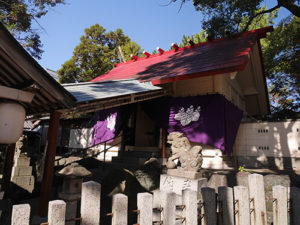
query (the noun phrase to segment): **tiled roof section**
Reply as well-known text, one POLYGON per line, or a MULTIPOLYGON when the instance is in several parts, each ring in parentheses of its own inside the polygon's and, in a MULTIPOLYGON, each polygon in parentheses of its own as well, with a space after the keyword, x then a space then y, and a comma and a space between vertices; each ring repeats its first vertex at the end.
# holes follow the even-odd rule
POLYGON ((194 77, 205 76, 231 72, 236 71, 240 71, 244 69, 248 61, 248 56, 252 46, 256 43, 257 39, 265 37, 266 33, 272 30, 272 27, 269 27, 261 29, 247 32, 234 37, 214 40, 214 41, 202 43, 192 46, 181 48, 177 51, 173 50, 167 51, 162 54, 158 54, 129 61, 125 63, 120 63, 113 69, 107 73, 100 76, 92 80, 92 82, 97 81, 113 80, 132 79, 137 79, 143 82, 150 81, 154 84, 170 82, 176 80, 186 79, 194 77))

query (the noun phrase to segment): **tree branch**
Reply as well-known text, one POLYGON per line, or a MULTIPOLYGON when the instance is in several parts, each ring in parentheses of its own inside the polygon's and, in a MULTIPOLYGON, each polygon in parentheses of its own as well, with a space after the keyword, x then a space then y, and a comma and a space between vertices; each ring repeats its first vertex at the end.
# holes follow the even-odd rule
POLYGON ((300 6, 299 6, 291 1, 287 0, 276 0, 278 1, 278 5, 279 5, 287 9, 288 10, 294 15, 298 17, 300 17, 300 6))
POLYGON ((184 3, 185 3, 185 0, 182 0, 180 7, 178 11, 178 14, 180 12, 182 8, 184 3))
POLYGON ((267 13, 269 13, 281 7, 280 6, 279 4, 275 6, 274 7, 267 10, 262 11, 258 13, 252 17, 250 17, 244 29, 243 28, 243 32, 247 31, 248 28, 252 22, 257 16, 267 13))

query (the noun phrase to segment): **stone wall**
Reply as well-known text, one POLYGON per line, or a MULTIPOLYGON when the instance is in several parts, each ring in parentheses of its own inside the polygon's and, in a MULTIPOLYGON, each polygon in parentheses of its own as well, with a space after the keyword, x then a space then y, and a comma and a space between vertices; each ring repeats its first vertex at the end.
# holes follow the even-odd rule
POLYGON ((34 188, 34 182, 35 180, 33 175, 32 177, 32 166, 30 166, 30 158, 26 156, 27 155, 21 153, 15 160, 14 165, 12 169, 12 174, 11 181, 20 187, 28 191, 28 192, 32 193, 32 192, 34 188))

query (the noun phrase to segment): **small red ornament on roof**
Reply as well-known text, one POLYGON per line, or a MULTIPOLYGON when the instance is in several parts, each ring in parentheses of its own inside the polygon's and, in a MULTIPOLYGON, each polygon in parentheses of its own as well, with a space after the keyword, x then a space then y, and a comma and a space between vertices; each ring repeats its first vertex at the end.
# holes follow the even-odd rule
POLYGON ((130 55, 132 59, 136 61, 137 59, 138 61, 138 57, 135 55, 132 54, 130 55))
POLYGON ((145 51, 143 51, 143 53, 147 58, 151 56, 151 54, 145 51))
POLYGON ((176 52, 179 48, 178 45, 176 43, 172 43, 171 45, 174 49, 176 52))
POLYGON ((164 50, 159 47, 157 47, 157 52, 158 50, 160 54, 163 54, 164 52, 164 50))
POLYGON ((188 41, 191 47, 193 47, 195 44, 192 40, 188 39, 188 41))

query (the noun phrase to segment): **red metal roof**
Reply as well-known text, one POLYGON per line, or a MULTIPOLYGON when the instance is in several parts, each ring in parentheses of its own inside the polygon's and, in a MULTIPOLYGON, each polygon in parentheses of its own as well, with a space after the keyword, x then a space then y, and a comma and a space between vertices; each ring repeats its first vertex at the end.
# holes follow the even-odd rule
POLYGON ((272 26, 260 29, 243 33, 233 37, 213 40, 215 41, 201 43, 193 46, 184 47, 176 51, 174 50, 167 51, 162 54, 158 53, 158 54, 133 60, 118 64, 110 71, 92 80, 92 82, 99 81, 130 79, 137 79, 142 82, 147 81, 152 81, 153 84, 165 83, 177 80, 189 79, 194 77, 207 76, 243 70, 248 62, 249 56, 248 56, 252 46, 256 43, 258 39, 265 37, 266 33, 272 31, 272 26))

